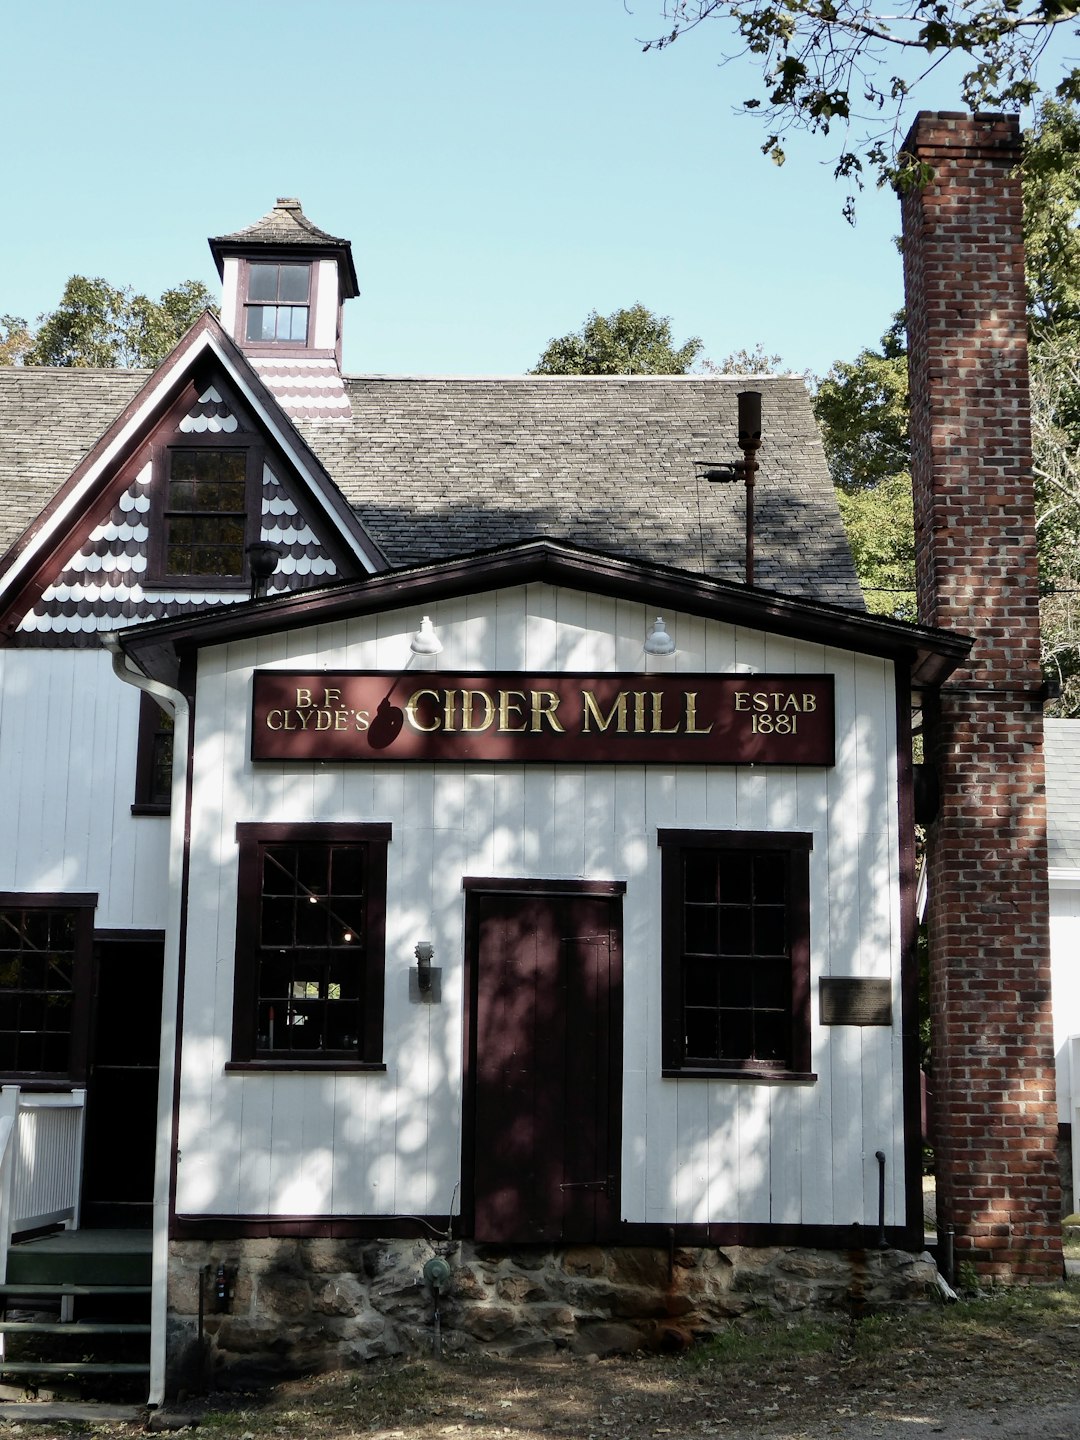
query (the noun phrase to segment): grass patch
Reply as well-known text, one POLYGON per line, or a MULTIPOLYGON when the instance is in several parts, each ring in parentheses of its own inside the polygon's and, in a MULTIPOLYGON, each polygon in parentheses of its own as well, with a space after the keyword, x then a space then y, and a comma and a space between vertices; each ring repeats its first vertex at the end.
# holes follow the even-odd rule
POLYGON ((693 1368, 709 1368, 726 1364, 767 1363, 798 1356, 833 1352, 847 1327, 842 1322, 830 1323, 822 1321, 779 1321, 770 1317, 731 1325, 694 1349, 686 1359, 686 1363, 693 1368))

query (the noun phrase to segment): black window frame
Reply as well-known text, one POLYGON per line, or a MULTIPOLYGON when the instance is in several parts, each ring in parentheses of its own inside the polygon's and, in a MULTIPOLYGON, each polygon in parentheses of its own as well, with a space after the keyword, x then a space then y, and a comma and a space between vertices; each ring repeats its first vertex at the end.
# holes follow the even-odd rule
POLYGON ((385 925, 387 853, 393 830, 389 823, 281 823, 241 822, 235 827, 239 851, 232 1054, 226 1070, 317 1070, 384 1071, 383 1052, 385 967, 385 925), (359 1028, 356 1051, 293 1048, 277 1049, 259 1045, 258 1012, 260 1003, 261 921, 264 896, 262 877, 267 849, 287 847, 362 847, 365 852, 364 940, 349 953, 362 954, 364 967, 360 992, 362 1022, 359 1028))
POLYGON ((247 589, 250 584, 250 566, 247 547, 260 537, 262 520, 261 485, 264 458, 263 449, 250 434, 204 433, 178 437, 156 447, 154 458, 155 475, 152 538, 147 583, 152 586, 221 591, 247 589), (192 511, 170 506, 170 488, 174 458, 180 453, 236 452, 244 455, 244 495, 242 561, 240 573, 199 573, 188 571, 173 571, 168 568, 170 516, 181 518, 201 514, 241 514, 237 512, 192 511))
MULTIPOLYGON (((48 893, 0 892, 0 928, 5 912, 48 912, 71 915, 73 926, 71 1000, 67 1062, 65 1067, 43 1068, 23 1067, 3 1068, 0 1061, 0 1078, 6 1083, 53 1086, 86 1081, 88 1067, 89 1023, 92 989, 94 914, 99 899, 96 893, 48 893)), ((13 992, 0 990, 0 1003, 6 1017, 12 1013, 4 997, 13 992)))
POLYGON ((313 348, 313 325, 314 321, 317 266, 312 260, 299 260, 294 256, 262 256, 245 260, 243 267, 240 327, 240 342, 244 347, 257 349, 265 346, 275 350, 307 351, 313 348), (307 297, 304 301, 283 301, 280 297, 280 273, 278 284, 278 297, 273 301, 251 298, 252 270, 257 266, 273 266, 280 270, 284 266, 305 267, 308 276, 307 297), (306 314, 305 337, 302 341, 289 338, 248 337, 249 314, 252 310, 265 308, 282 309, 303 309, 306 314))
MULTIPOLYGON (((811 1006, 810 963, 811 955, 809 873, 813 837, 811 833, 726 830, 661 830, 657 831, 661 854, 662 1002, 662 1074, 670 1077, 721 1076, 744 1078, 809 1080, 816 1078, 811 1069, 811 1006), (688 857, 705 853, 722 862, 725 855, 783 857, 786 866, 785 901, 786 944, 782 950, 769 951, 767 964, 786 956, 789 977, 785 1005, 768 1007, 771 1014, 782 1008, 786 1011, 786 1054, 782 1062, 724 1054, 722 1040, 718 1044, 719 1055, 707 1057, 688 1054, 686 986, 689 964, 722 960, 719 934, 714 952, 691 952, 687 939, 688 903, 685 890, 688 857)), ((755 1010, 754 1004, 724 1007, 718 1002, 716 1008, 755 1010)))

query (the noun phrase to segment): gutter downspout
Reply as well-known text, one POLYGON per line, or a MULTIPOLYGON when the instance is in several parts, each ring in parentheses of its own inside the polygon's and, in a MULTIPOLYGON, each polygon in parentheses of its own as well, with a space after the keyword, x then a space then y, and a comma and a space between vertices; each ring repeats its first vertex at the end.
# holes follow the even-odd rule
POLYGON ((150 695, 174 719, 173 796, 170 819, 169 881, 163 978, 152 1232, 152 1272, 149 1407, 163 1404, 165 1383, 170 1181, 174 1146, 173 1115, 179 988, 182 893, 187 805, 187 764, 191 706, 181 691, 146 676, 134 668, 122 650, 116 632, 102 633, 102 644, 110 652, 113 671, 120 680, 150 695))

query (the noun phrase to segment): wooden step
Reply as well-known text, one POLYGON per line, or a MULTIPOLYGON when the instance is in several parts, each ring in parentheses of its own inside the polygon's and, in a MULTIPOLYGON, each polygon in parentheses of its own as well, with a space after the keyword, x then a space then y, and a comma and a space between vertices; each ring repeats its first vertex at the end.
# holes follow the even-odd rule
POLYGON ((51 1334, 67 1336, 98 1335, 134 1335, 149 1334, 151 1329, 149 1324, 138 1322, 134 1323, 83 1321, 62 1322, 58 1321, 42 1322, 0 1320, 0 1334, 18 1335, 23 1334, 51 1334))
POLYGON ((149 1375, 150 1364, 123 1362, 100 1362, 84 1361, 63 1363, 51 1362, 14 1362, 0 1361, 0 1374, 31 1374, 70 1375, 104 1374, 127 1375, 149 1375))
POLYGON ((0 1296, 8 1299, 71 1296, 104 1296, 109 1295, 133 1297, 151 1295, 151 1286, 147 1285, 76 1284, 63 1282, 35 1284, 9 1282, 0 1285, 0 1296))

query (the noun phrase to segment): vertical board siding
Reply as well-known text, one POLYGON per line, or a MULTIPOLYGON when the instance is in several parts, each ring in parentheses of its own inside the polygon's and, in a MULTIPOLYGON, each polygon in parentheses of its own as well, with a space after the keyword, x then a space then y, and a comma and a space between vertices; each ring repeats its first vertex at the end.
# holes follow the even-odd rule
POLYGON ((446 1214, 460 1182, 464 921, 463 875, 624 880, 623 1214, 630 1222, 874 1224, 877 1211, 875 1149, 888 1155, 890 1222, 902 1221, 903 1172, 895 723, 892 669, 883 661, 676 614, 663 615, 680 651, 673 657, 645 657, 641 645, 656 615, 648 607, 535 585, 433 604, 429 612, 444 647, 434 670, 554 669, 677 673, 711 668, 832 673, 836 678, 838 764, 828 769, 444 765, 251 765, 248 732, 253 667, 420 669, 408 645, 422 618, 410 609, 207 650, 201 660, 193 822, 199 829, 191 881, 177 1210, 183 1214, 446 1214), (384 1074, 225 1073, 231 1034, 236 911, 237 821, 336 821, 386 821, 394 832, 388 851, 384 1074), (810 831, 812 1064, 818 1079, 805 1083, 662 1079, 660 1067, 660 857, 656 830, 665 827, 810 831), (875 1030, 819 1026, 818 981, 825 974, 892 977, 895 1025, 875 1030), (441 1004, 410 1003, 407 979, 418 939, 431 939, 442 975, 441 1004))
POLYGON ((0 650, 0 792, 4 824, 0 825, 0 890, 31 893, 96 892, 100 898, 94 919, 95 927, 164 929, 168 889, 169 817, 132 816, 140 699, 139 692, 117 680, 105 650, 73 649, 0 650))

